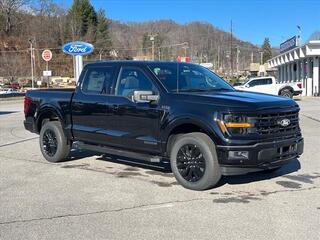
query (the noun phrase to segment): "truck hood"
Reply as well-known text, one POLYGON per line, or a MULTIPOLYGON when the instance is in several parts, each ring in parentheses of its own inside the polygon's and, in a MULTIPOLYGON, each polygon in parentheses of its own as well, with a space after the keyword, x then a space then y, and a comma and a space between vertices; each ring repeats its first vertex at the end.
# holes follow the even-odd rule
POLYGON ((186 101, 202 103, 217 105, 224 107, 235 108, 245 108, 253 110, 260 110, 273 108, 277 108, 298 107, 297 103, 293 100, 286 97, 277 96, 266 94, 250 92, 240 91, 221 91, 219 92, 209 92, 185 93, 179 94, 183 95, 187 95, 184 100, 186 101))

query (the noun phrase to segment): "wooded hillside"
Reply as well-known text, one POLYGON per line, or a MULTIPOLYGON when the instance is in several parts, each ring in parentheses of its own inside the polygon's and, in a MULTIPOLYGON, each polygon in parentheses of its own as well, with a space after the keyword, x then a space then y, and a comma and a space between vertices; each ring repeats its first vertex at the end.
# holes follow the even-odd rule
POLYGON ((154 58, 162 60, 174 60, 179 56, 190 56, 192 62, 213 62, 215 70, 226 73, 230 72, 232 66, 235 71, 238 65, 240 71, 249 67, 250 61, 259 62, 260 56, 260 48, 248 42, 244 42, 227 32, 221 30, 206 22, 191 22, 183 25, 170 20, 163 20, 134 23, 113 21, 112 19, 108 19, 105 11, 100 9, 94 9, 89 0, 75 0, 70 9, 66 9, 49 0, 0 0, 0 77, 5 77, 13 80, 19 77, 30 77, 31 60, 30 41, 34 49, 35 76, 40 78, 45 67, 45 63, 41 58, 42 49, 48 48, 53 51, 53 60, 48 64, 54 75, 73 76, 72 57, 63 53, 61 48, 64 43, 76 40, 82 40, 92 43, 95 47, 95 51, 85 58, 85 62, 103 59, 130 59, 137 58, 141 59, 152 58, 152 42, 149 37, 154 35, 154 58))

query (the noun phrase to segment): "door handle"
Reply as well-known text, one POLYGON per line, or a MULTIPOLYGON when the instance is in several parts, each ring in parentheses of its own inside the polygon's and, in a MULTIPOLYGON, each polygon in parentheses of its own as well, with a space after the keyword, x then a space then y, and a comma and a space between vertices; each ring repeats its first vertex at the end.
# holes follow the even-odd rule
POLYGON ((112 111, 115 112, 119 110, 119 105, 112 105, 112 111))

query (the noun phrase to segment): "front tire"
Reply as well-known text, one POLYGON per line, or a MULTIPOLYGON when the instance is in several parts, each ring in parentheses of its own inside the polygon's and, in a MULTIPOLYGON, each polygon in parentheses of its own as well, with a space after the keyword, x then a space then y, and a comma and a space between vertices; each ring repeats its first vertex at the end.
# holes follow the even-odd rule
POLYGON ((170 158, 171 168, 176 179, 182 186, 188 189, 197 190, 199 191, 211 188, 217 184, 221 177, 221 170, 217 158, 215 146, 212 140, 205 133, 195 132, 177 136, 171 150, 170 158))
POLYGON ((40 140, 40 148, 43 155, 46 160, 50 162, 56 163, 65 160, 68 155, 69 155, 70 151, 70 144, 68 144, 68 141, 62 129, 61 123, 58 121, 49 121, 44 124, 41 128, 39 142, 40 140))

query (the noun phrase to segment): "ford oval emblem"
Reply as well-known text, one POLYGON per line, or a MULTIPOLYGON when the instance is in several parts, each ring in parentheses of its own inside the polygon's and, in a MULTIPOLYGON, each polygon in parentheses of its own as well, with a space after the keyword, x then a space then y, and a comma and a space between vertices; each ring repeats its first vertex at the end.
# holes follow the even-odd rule
POLYGON ((89 43, 78 41, 74 42, 72 42, 66 43, 63 47, 63 52, 72 55, 86 55, 92 53, 94 49, 93 45, 89 43))
POLYGON ((278 124, 283 127, 286 127, 290 125, 291 121, 288 119, 282 119, 278 121, 278 124))

